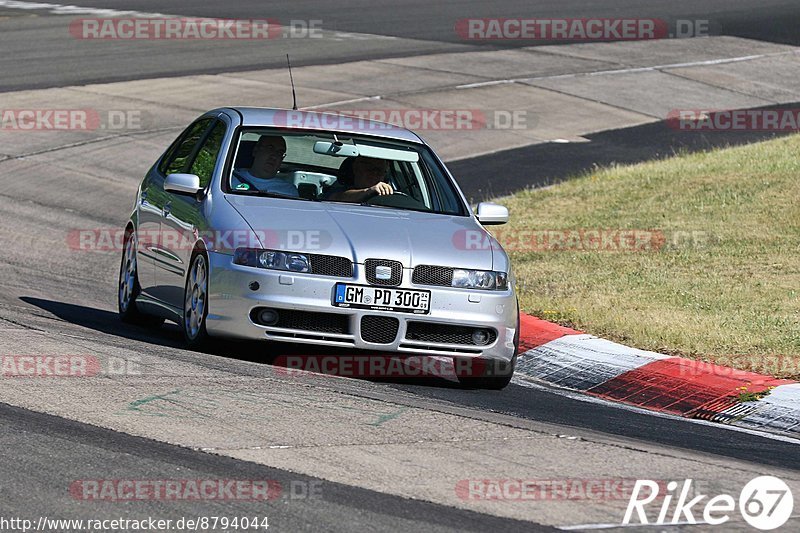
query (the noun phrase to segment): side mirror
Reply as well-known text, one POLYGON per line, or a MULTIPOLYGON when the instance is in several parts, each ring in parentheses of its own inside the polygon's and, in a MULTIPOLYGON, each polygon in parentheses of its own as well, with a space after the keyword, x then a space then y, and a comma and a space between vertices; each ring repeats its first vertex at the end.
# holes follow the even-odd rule
POLYGON ((478 203, 476 216, 479 222, 484 225, 496 225, 508 223, 509 215, 508 209, 504 206, 488 202, 478 203))
POLYGON ((187 174, 175 173, 167 176, 163 186, 165 191, 181 194, 196 195, 203 190, 200 184, 200 180, 198 176, 193 174, 187 174))

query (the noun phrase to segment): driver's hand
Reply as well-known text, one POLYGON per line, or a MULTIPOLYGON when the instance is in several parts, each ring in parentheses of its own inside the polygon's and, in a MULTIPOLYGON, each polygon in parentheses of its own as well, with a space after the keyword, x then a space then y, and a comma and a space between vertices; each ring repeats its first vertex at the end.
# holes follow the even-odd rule
POLYGON ((372 195, 377 196, 390 195, 394 193, 394 191, 391 185, 385 182, 380 182, 373 186, 368 189, 372 194, 372 195))

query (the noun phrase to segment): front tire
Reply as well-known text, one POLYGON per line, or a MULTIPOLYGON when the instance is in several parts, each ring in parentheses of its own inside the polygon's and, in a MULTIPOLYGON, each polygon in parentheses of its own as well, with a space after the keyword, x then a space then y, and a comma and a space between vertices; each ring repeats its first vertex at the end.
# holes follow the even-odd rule
POLYGON ((521 322, 519 316, 519 305, 517 300, 517 325, 513 341, 514 345, 514 354, 510 362, 506 362, 497 360, 485 360, 485 368, 483 368, 480 377, 474 374, 462 376, 458 376, 459 383, 466 388, 497 390, 502 390, 508 385, 513 377, 520 348, 520 328, 521 322))
POLYGON ((205 252, 196 252, 192 257, 190 270, 186 280, 184 298, 184 309, 182 327, 185 342, 190 348, 199 349, 207 347, 209 343, 209 338, 206 328, 206 320, 208 312, 208 260, 205 252))
POLYGON ((118 311, 121 321, 131 324, 154 327, 160 326, 165 321, 161 318, 142 313, 137 306, 136 299, 142 291, 138 279, 137 240, 133 229, 128 228, 124 236, 123 253, 120 268, 118 287, 118 311))
MULTIPOLYGON (((484 364, 476 366, 480 369, 480 375, 476 375, 458 376, 459 384, 466 388, 474 389, 502 390, 509 384, 514 374, 517 360, 517 355, 515 354, 510 362, 498 360, 484 360, 484 364)), ((471 365, 466 368, 473 368, 477 365, 471 365)))

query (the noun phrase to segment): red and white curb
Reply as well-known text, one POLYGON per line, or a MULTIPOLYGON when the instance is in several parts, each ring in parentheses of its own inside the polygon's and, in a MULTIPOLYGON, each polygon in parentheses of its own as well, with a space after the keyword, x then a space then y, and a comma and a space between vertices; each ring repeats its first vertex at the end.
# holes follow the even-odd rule
POLYGON ((521 316, 520 351, 516 377, 530 378, 596 397, 659 412, 720 423, 743 428, 800 438, 800 383, 722 366, 632 348, 526 315, 521 316), (740 402, 739 396, 741 392, 756 393, 770 390, 768 395, 756 401, 740 402))

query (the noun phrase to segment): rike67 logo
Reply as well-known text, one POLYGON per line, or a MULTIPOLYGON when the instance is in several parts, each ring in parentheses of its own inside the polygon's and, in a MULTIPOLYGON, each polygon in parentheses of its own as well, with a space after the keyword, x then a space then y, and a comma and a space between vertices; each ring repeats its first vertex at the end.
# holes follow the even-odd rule
POLYGON ((692 479, 686 479, 678 491, 679 482, 671 481, 666 486, 666 494, 658 494, 664 484, 649 480, 636 480, 622 523, 624 525, 636 524, 635 517, 640 524, 666 525, 700 524, 720 525, 732 520, 737 507, 743 518, 750 526, 760 530, 772 530, 784 525, 791 516, 793 509, 793 495, 787 484, 777 477, 769 476, 760 476, 747 483, 739 495, 738 502, 732 495, 722 494, 710 497, 704 494, 692 494, 692 479), (662 501, 656 518, 649 516, 645 507, 657 499, 662 501))

